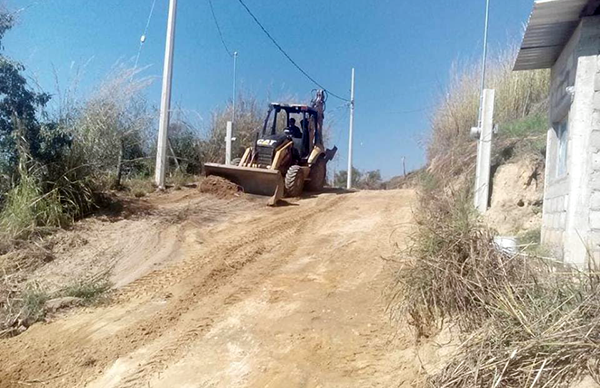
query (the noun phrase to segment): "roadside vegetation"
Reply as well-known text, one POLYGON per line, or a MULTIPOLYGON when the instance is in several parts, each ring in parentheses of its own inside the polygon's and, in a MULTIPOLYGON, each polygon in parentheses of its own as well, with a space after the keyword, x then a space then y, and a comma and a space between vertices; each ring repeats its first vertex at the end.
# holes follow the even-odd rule
MULTIPOLYGON (((486 87, 495 89, 495 98, 494 121, 498 126, 498 133, 494 141, 494 158, 516 157, 525 152, 531 152, 540 155, 544 152, 545 136, 548 126, 547 118, 549 85, 549 70, 512 72, 514 60, 517 51, 516 47, 510 47, 490 59, 486 87)), ((430 136, 425 140, 428 162, 430 171, 452 177, 471 173, 476 157, 476 142, 469 137, 470 128, 477 126, 480 88, 480 63, 457 64, 451 68, 449 84, 440 94, 437 105, 432 114, 430 136)))
MULTIPOLYGON (((356 189, 367 190, 378 190, 384 188, 384 183, 379 170, 363 171, 353 167, 352 172, 352 187, 356 189)), ((334 187, 346 187, 348 176, 348 170, 342 170, 335 173, 334 180, 334 187)))
POLYGON ((0 339, 20 334, 33 324, 44 320, 49 315, 65 308, 90 306, 108 299, 106 293, 111 287, 110 282, 104 278, 97 279, 79 280, 55 292, 49 292, 36 283, 30 283, 9 297, 0 307, 0 339))
MULTIPOLYGON (((415 211, 417 225, 410 250, 398 258, 398 268, 391 291, 389 309, 395 320, 412 325, 418 339, 436 336, 443 327, 449 326, 458 347, 443 363, 442 368, 427 376, 427 385, 435 387, 568 387, 585 377, 600 381, 600 339, 597 328, 600 323, 600 298, 599 279, 595 267, 581 273, 558 262, 536 256, 538 249, 513 254, 500 250, 494 243, 495 231, 485 223, 472 206, 473 167, 476 156, 476 143, 468 137, 469 129, 477 124, 478 104, 478 65, 474 64, 453 68, 450 84, 441 96, 439 105, 432 115, 431 134, 427 142, 428 166, 414 177, 418 182, 419 204, 415 211)), ((515 50, 509 50, 492 61, 488 86, 496 89, 496 122, 500 125, 493 152, 495 166, 520 157, 535 157, 544 160, 549 73, 545 71, 511 72, 515 50)), ((524 235, 526 245, 539 243, 539 228, 524 235)))
MULTIPOLYGON (((51 93, 41 91, 29 81, 24 65, 6 56, 2 43, 4 36, 15 23, 14 15, 4 8, 0 9, 0 333, 14 333, 44 317, 42 306, 49 298, 72 296, 86 300, 109 289, 105 284, 87 284, 69 285, 59 294, 49 295, 42 287, 31 285, 27 276, 54 259, 51 244, 46 241, 56 229, 69 227, 76 220, 93 214, 100 209, 120 209, 119 203, 127 197, 141 198, 157 190, 153 183, 158 110, 146 100, 146 91, 155 79, 144 75, 145 69, 133 68, 125 63, 117 63, 100 82, 87 93, 80 91, 81 71, 76 71, 66 87, 56 80, 56 90, 51 93)), ((223 162, 226 121, 231 119, 231 102, 213 110, 208 121, 197 114, 175 106, 169 130, 167 188, 179 189, 198 180, 204 162, 223 162)), ((254 131, 262 122, 265 103, 241 92, 237 98, 235 158, 251 142, 254 131)))
POLYGON ((435 387, 567 387, 585 377, 600 378, 600 333, 597 329, 600 322, 600 279, 596 271, 581 272, 531 255, 511 254, 499 250, 493 243, 494 231, 485 226, 472 208, 470 197, 465 190, 446 192, 425 189, 421 193, 421 202, 416 214, 418 224, 412 248, 400 261, 390 306, 393 318, 413 326, 418 338, 433 337, 445 326, 450 326, 459 347, 445 362, 440 371, 428 377, 429 385, 435 387))

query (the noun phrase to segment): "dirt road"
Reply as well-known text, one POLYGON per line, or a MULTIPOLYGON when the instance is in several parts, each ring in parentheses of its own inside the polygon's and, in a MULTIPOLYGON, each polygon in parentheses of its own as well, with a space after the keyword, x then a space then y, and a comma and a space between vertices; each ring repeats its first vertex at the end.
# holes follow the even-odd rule
MULTIPOLYGON (((385 313, 384 289, 389 284, 384 257, 391 255, 405 240, 411 218, 412 191, 376 191, 345 194, 330 193, 300 200, 287 206, 273 209, 248 205, 216 224, 187 224, 176 236, 180 261, 175 260, 119 288, 110 305, 77 311, 46 324, 37 324, 20 336, 0 342, 0 386, 93 387, 375 387, 410 386, 419 372, 407 339, 392 327, 385 313)), ((136 271, 123 265, 121 271, 136 271)))

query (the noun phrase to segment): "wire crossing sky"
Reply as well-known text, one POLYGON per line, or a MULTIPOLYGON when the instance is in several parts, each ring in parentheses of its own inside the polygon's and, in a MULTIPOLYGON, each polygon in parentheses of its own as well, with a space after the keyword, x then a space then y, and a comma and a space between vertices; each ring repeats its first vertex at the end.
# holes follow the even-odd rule
MULTIPOLYGON (((232 74, 230 52, 238 51, 238 90, 243 94, 251 94, 266 105, 268 101, 282 99, 308 103, 316 81, 345 101, 350 94, 350 74, 352 66, 356 68, 356 106, 354 152, 355 166, 362 170, 380 169, 385 178, 402 173, 402 157, 406 157, 407 169, 417 168, 425 162, 424 142, 428 134, 431 109, 442 96, 453 64, 481 60, 485 0, 449 0, 400 1, 396 0, 322 0, 313 2, 244 0, 179 0, 174 64, 173 103, 198 118, 200 125, 208 126, 211 111, 231 99, 232 74)), ((45 91, 52 93, 56 90, 55 71, 63 90, 80 68, 82 73, 79 91, 83 96, 99 84, 119 61, 134 64, 138 53, 142 75, 157 79, 147 91, 148 102, 158 107, 164 52, 168 0, 159 0, 148 18, 153 0, 105 0, 99 1, 63 0, 7 0, 9 9, 21 9, 17 25, 8 33, 3 42, 6 54, 25 64, 29 76, 45 91), (147 26, 146 40, 140 53, 140 34, 147 26)), ((491 2, 490 19, 490 55, 520 41, 523 25, 527 20, 534 0, 496 0, 491 2)), ((346 170, 348 119, 347 109, 330 108, 326 113, 326 122, 333 126, 330 146, 337 145, 339 150, 331 169, 346 170)))
POLYGON ((242 0, 238 0, 240 4, 244 7, 249 14, 267 36, 282 54, 303 74, 318 87, 327 91, 328 94, 334 97, 344 101, 350 102, 350 100, 342 97, 332 92, 323 86, 318 82, 296 63, 281 46, 265 28, 262 24, 242 0))
POLYGON ((230 50, 225 42, 219 23, 215 14, 213 5, 212 0, 208 0, 212 16, 221 42, 223 46, 223 47, 228 54, 229 56, 233 58, 233 54, 231 50, 230 50))

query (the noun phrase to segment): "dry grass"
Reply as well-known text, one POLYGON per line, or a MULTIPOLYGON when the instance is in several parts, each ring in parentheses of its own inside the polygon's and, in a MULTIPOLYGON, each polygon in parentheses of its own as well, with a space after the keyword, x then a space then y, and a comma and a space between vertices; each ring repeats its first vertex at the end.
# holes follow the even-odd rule
MULTIPOLYGON (((479 64, 462 65, 456 64, 451 69, 449 84, 440 97, 431 119, 431 135, 426 141, 430 170, 452 176, 463 174, 467 168, 473 164, 476 157, 476 143, 468 137, 470 128, 477 125, 479 101, 480 75, 479 64)), ((494 118, 495 123, 509 123, 522 120, 531 115, 545 114, 549 89, 549 71, 536 71, 513 72, 512 67, 517 50, 512 47, 490 59, 487 86, 496 90, 496 96, 494 118)), ((520 132, 514 137, 521 138, 528 135, 520 132)))
POLYGON ((593 271, 581 272, 524 255, 511 255, 497 249, 493 242, 494 232, 483 226, 472 209, 470 196, 463 190, 439 190, 432 184, 422 191, 420 206, 417 213, 418 227, 410 253, 401 259, 390 307, 393 316, 412 325, 419 336, 429 336, 436 333, 442 325, 451 322, 457 326, 462 345, 443 369, 428 379, 430 386, 459 388, 468 387, 566 387, 587 374, 598 379, 600 354, 600 291, 598 274, 593 271))

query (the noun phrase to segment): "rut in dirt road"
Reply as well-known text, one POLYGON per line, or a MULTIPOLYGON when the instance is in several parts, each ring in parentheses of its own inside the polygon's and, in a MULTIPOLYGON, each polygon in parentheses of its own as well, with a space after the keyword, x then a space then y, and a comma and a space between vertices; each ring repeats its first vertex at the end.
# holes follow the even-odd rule
POLYGON ((385 315, 382 294, 388 281, 382 258, 394 252, 393 243, 402 243, 411 217, 410 210, 413 194, 407 190, 323 195, 298 202, 297 206, 250 211, 202 232, 209 236, 195 254, 162 270, 155 271, 118 290, 112 305, 75 314, 46 325, 37 325, 21 336, 0 342, 0 385, 4 387, 44 381, 45 386, 60 387, 263 387, 337 387, 397 385, 414 380, 417 371, 407 363, 408 357, 401 344, 389 344, 394 332, 385 315))

